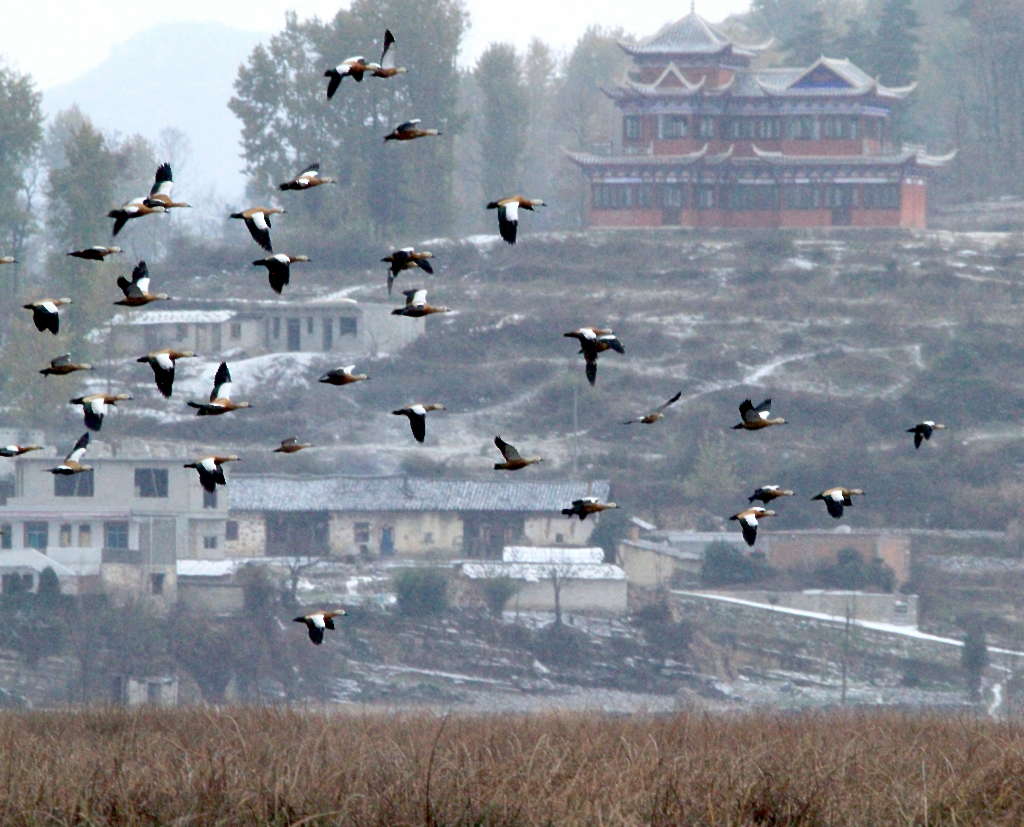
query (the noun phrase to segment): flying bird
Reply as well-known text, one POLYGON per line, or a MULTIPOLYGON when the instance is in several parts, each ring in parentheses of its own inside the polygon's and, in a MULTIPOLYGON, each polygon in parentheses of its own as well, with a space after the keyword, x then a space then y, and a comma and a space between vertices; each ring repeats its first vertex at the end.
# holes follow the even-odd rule
POLYGON ((390 29, 385 30, 383 49, 379 61, 375 64, 370 64, 373 76, 381 78, 389 78, 399 74, 407 73, 406 67, 397 67, 394 60, 394 55, 391 51, 391 47, 396 41, 390 29))
POLYGON ((92 470, 91 466, 82 464, 81 461, 87 449, 91 437, 87 431, 79 437, 70 453, 65 458, 63 462, 56 466, 47 470, 52 474, 66 476, 92 470))
POLYGON ((829 514, 836 519, 843 517, 844 507, 853 505, 852 499, 853 495, 865 495, 864 491, 860 489, 835 486, 824 490, 810 499, 815 500, 824 500, 829 514))
POLYGON ((71 361, 70 353, 66 353, 51 360, 49 366, 39 371, 39 373, 45 376, 56 375, 65 375, 82 370, 92 370, 93 366, 88 363, 75 363, 71 361))
POLYGON ((174 183, 170 163, 164 162, 157 169, 154 182, 149 194, 143 201, 143 205, 151 208, 156 207, 162 207, 166 210, 174 208, 188 208, 192 206, 187 203, 174 201, 171 197, 174 183))
POLYGON ((18 263, 18 261, 15 257, 7 255, 3 255, 5 256, 0 256, 0 264, 9 264, 18 263))
POLYGON ((321 610, 302 616, 294 618, 294 622, 304 623, 307 627, 309 637, 313 644, 319 645, 323 642, 325 629, 336 630, 332 618, 348 615, 344 609, 332 610, 334 611, 321 610))
POLYGON ((345 76, 351 77, 357 82, 361 82, 365 72, 372 71, 372 65, 366 62, 364 56, 354 56, 346 59, 336 66, 324 72, 324 77, 329 78, 326 95, 328 100, 332 99, 345 76))
POLYGON ((23 305, 25 309, 32 310, 35 327, 40 332, 48 331, 56 335, 59 331, 59 307, 73 303, 69 297, 56 298, 45 298, 23 305))
POLYGON ((417 125, 421 123, 421 119, 413 119, 402 123, 395 127, 393 131, 384 137, 385 142, 390 140, 403 141, 409 141, 424 137, 441 135, 440 131, 436 129, 420 129, 417 125))
POLYGON ((426 298, 427 290, 422 287, 403 291, 406 301, 403 307, 391 310, 391 314, 417 318, 437 313, 451 312, 447 306, 434 306, 427 303, 426 298))
POLYGON ((744 400, 739 406, 742 421, 731 429, 757 430, 774 425, 788 424, 786 420, 780 417, 771 418, 770 414, 771 400, 769 397, 756 407, 752 404, 750 399, 744 400))
POLYGON ((415 403, 399 409, 392 411, 392 415, 403 415, 408 417, 410 425, 413 435, 417 442, 424 442, 426 430, 426 416, 427 412, 438 410, 446 410, 445 405, 438 403, 425 404, 415 403))
POLYGON ((113 303, 117 305, 133 307, 142 306, 158 300, 168 300, 172 297, 165 293, 149 293, 150 278, 146 261, 139 261, 132 272, 130 280, 124 276, 118 276, 117 284, 124 294, 124 298, 113 303))
POLYGON ((598 354, 610 349, 624 355, 625 349, 621 342, 611 329, 588 327, 582 327, 576 330, 565 333, 562 336, 577 339, 580 344, 580 353, 584 356, 586 377, 592 386, 596 383, 598 354))
POLYGON ((206 416, 219 415, 235 410, 252 407, 250 402, 233 402, 230 397, 232 386, 231 376, 226 362, 221 362, 215 376, 213 388, 208 403, 188 401, 188 406, 197 409, 197 416, 206 416))
POLYGON ((296 437, 290 437, 281 441, 280 446, 272 450, 273 452, 290 454, 314 446, 310 443, 302 443, 298 442, 296 437))
POLYGON ((743 510, 740 512, 729 517, 729 520, 739 521, 743 537, 748 546, 753 546, 756 540, 757 528, 759 523, 759 519, 771 516, 775 516, 776 512, 760 506, 755 506, 743 510))
POLYGON ((281 183, 278 187, 280 191, 299 190, 305 190, 327 184, 332 184, 336 183, 336 179, 332 177, 320 176, 319 172, 320 168, 319 162, 309 165, 293 178, 291 180, 281 183))
POLYGON ((664 418, 664 410, 679 400, 681 396, 681 390, 668 400, 661 405, 646 414, 634 419, 626 421, 622 424, 632 424, 637 423, 648 424, 652 424, 657 422, 664 418))
POLYGON ((358 374, 354 373, 355 365, 349 365, 336 368, 329 371, 320 376, 318 381, 322 383, 340 386, 366 380, 370 378, 367 374, 358 374))
POLYGON ((116 236, 129 220, 140 218, 151 214, 166 213, 166 208, 162 204, 146 205, 146 197, 138 197, 123 204, 119 207, 108 212, 108 217, 114 219, 112 236, 116 236))
POLYGON ((794 491, 789 489, 783 489, 777 484, 761 486, 757 488, 752 495, 748 497, 748 502, 753 502, 758 499, 765 504, 781 497, 794 496, 794 491))
POLYGON ((109 407, 116 406, 119 401, 132 400, 132 396, 125 393, 110 394, 104 393, 97 393, 78 397, 69 400, 69 404, 80 405, 83 409, 85 427, 97 432, 101 429, 104 417, 109 407))
POLYGON ((380 260, 389 264, 389 272, 387 284, 389 296, 391 295, 393 282, 400 272, 417 266, 429 274, 433 274, 433 268, 429 260, 434 255, 430 251, 416 251, 414 247, 406 247, 395 251, 380 260))
POLYGON ((201 485, 207 492, 212 493, 216 490, 217 485, 226 485, 226 479, 224 475, 223 466, 226 462, 241 461, 237 455, 209 455, 182 466, 186 468, 192 468, 197 471, 201 485))
POLYGON ((615 502, 603 503, 596 497, 584 497, 571 502, 571 507, 562 509, 561 513, 569 517, 576 516, 582 521, 586 519, 588 515, 600 513, 605 510, 619 508, 615 502))
POLYGON ((263 248, 269 252, 273 252, 270 235, 271 223, 270 216, 276 214, 286 214, 285 210, 280 208, 266 207, 254 207, 230 215, 230 218, 243 220, 252 238, 263 248))
POLYGON ((109 255, 117 254, 123 252, 121 247, 114 246, 108 246, 96 245, 91 247, 69 252, 65 255, 93 261, 103 261, 109 255))
POLYGON ((268 271, 268 277, 271 288, 278 294, 282 293, 283 289, 290 281, 290 263, 310 261, 309 257, 304 255, 293 256, 282 253, 278 253, 252 262, 253 266, 265 266, 268 271))
POLYGON ((160 393, 166 398, 170 398, 172 394, 173 384, 175 373, 175 363, 178 359, 196 357, 195 353, 191 351, 180 351, 168 348, 152 351, 144 356, 138 357, 136 361, 140 363, 148 363, 153 372, 156 385, 160 393))
POLYGON ((25 445, 13 444, 7 445, 0 445, 0 457, 9 458, 17 457, 29 452, 36 450, 41 450, 43 446, 32 444, 25 445))
POLYGON ((499 232, 502 239, 511 245, 516 244, 519 209, 533 211, 536 206, 547 206, 543 199, 527 198, 516 195, 487 203, 487 209, 497 209, 499 232))
POLYGON ((935 430, 941 430, 946 429, 946 425, 929 420, 925 420, 906 430, 906 432, 914 434, 914 443, 915 449, 919 449, 923 441, 929 440, 935 430))
POLYGON ((516 448, 502 439, 500 435, 495 437, 494 443, 503 457, 504 461, 493 465, 495 470, 507 470, 512 471, 519 470, 533 464, 544 461, 542 457, 529 457, 525 458, 521 456, 516 448))

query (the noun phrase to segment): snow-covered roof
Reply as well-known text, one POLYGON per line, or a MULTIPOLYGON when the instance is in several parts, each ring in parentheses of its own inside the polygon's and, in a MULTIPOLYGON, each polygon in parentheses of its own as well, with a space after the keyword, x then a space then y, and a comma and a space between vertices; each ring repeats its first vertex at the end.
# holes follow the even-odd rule
POLYGON ((237 559, 222 559, 218 560, 198 559, 177 559, 176 564, 178 577, 225 577, 233 574, 245 561, 237 559))
POLYGON ((461 573, 469 579, 491 579, 503 577, 530 582, 540 582, 551 578, 553 571, 563 580, 625 580, 625 571, 617 565, 586 563, 578 564, 496 562, 466 562, 461 564, 461 573))
POLYGON ((143 325, 166 324, 201 323, 212 324, 227 322, 236 316, 237 310, 211 310, 185 309, 183 310, 153 310, 118 314, 111 320, 110 325, 143 325))
POLYGON ((599 547, 545 547, 523 546, 504 546, 502 553, 502 561, 512 563, 583 564, 599 564, 604 562, 604 550, 599 547))
POLYGON ((607 499, 610 488, 609 481, 549 481, 496 482, 419 479, 401 476, 364 477, 348 476, 313 477, 259 475, 251 476, 235 474, 231 480, 230 505, 231 511, 309 511, 322 512, 369 511, 374 512, 407 511, 429 512, 434 511, 555 512, 570 505, 573 500, 588 496, 607 499))

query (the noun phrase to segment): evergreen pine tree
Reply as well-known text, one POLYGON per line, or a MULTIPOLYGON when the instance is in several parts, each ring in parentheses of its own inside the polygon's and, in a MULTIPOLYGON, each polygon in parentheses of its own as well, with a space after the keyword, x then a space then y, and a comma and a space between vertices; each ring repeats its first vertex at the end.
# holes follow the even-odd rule
POLYGON ((480 132, 481 178, 485 197, 489 200, 497 199, 521 190, 520 175, 529 115, 527 90, 521 77, 520 62, 512 45, 501 43, 490 44, 478 61, 474 74, 482 96, 482 127, 480 132))
POLYGON ((884 83, 891 86, 907 85, 915 80, 920 65, 919 36, 920 22, 911 0, 885 0, 868 60, 874 73, 884 83))

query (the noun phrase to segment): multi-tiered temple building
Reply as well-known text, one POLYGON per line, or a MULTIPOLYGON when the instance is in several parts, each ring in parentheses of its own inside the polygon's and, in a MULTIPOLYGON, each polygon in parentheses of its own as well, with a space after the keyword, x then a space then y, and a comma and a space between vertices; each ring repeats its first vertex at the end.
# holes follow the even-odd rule
POLYGON ((741 46, 693 12, 639 45, 620 44, 633 60, 623 84, 606 91, 622 114, 621 136, 607 152, 569 153, 592 185, 588 222, 590 226, 779 227, 849 226, 925 227, 927 176, 954 156, 930 156, 919 147, 898 146, 893 141, 891 117, 914 87, 887 87, 848 60, 821 58, 809 67, 752 68, 751 63, 764 46, 741 46))

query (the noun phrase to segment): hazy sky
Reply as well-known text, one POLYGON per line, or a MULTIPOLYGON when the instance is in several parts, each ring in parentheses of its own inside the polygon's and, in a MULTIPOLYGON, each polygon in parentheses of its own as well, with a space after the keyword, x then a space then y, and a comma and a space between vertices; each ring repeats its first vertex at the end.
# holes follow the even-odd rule
MULTIPOLYGON (((69 80, 104 60, 114 45, 163 22, 216 21, 239 28, 272 33, 282 28, 286 10, 295 9, 301 17, 330 17, 349 0, 175 0, 171 2, 130 3, 96 0, 90 3, 70 3, 66 0, 36 0, 8 3, 4 11, 4 37, 0 44, 0 53, 17 69, 32 74, 41 89, 69 80)), ((508 39, 523 47, 534 35, 561 49, 568 49, 588 24, 597 23, 644 35, 652 33, 665 23, 683 16, 690 10, 688 0, 516 0, 467 0, 472 27, 463 49, 462 62, 471 62, 489 42, 508 39)), ((697 11, 713 22, 747 9, 750 0, 697 0, 697 11)))

